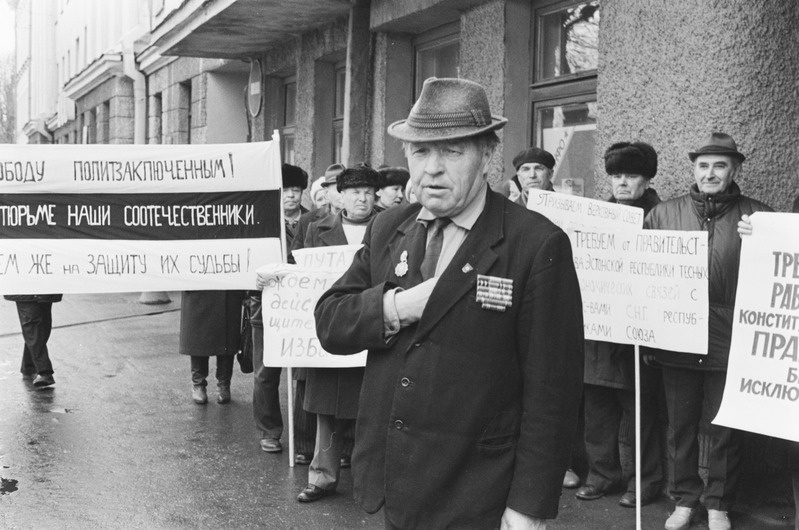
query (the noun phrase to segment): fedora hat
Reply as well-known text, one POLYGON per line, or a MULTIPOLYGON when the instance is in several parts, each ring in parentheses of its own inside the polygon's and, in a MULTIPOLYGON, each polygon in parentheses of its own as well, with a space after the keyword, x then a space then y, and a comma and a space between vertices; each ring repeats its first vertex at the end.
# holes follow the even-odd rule
POLYGON ((731 136, 724 133, 717 132, 713 132, 710 136, 709 140, 701 147, 695 151, 689 152, 689 157, 692 162, 700 155, 723 155, 730 156, 738 159, 741 163, 747 158, 737 150, 737 145, 731 136))
POLYGON ((479 84, 469 80, 452 78, 429 78, 424 83, 422 90, 407 119, 392 123, 388 128, 388 134, 400 140, 410 142, 424 142, 450 140, 472 137, 490 131, 501 129, 507 122, 506 118, 492 116, 484 88, 479 84))
POLYGON ((329 166, 326 170, 324 176, 323 174, 324 180, 321 186, 325 187, 336 184, 337 180, 337 176, 346 168, 342 164, 334 163, 329 166))

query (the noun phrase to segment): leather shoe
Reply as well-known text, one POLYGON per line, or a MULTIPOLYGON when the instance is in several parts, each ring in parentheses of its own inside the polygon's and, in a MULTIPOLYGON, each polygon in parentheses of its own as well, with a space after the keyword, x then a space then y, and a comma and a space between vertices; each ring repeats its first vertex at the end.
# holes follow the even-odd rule
POLYGON ((296 499, 300 502, 307 503, 316 501, 326 496, 333 494, 335 490, 329 490, 323 489, 309 483, 301 492, 296 499))
POLYGON ((218 386, 218 390, 217 403, 220 404, 228 404, 231 400, 231 394, 229 384, 224 386, 218 386))
POLYGON ((683 507, 677 506, 664 525, 665 530, 686 530, 690 527, 692 518, 694 513, 694 510, 688 507, 683 507))
POLYGON ((275 453, 282 452, 282 445, 279 439, 269 438, 262 438, 260 441, 260 446, 263 451, 271 453, 275 453))
POLYGON ((604 496, 606 490, 598 488, 597 486, 591 484, 587 484, 579 488, 575 495, 576 498, 583 500, 595 500, 600 498, 604 496))
MULTIPOLYGON (((636 493, 631 491, 626 491, 619 500, 619 505, 623 507, 630 508, 636 508, 636 493)), ((641 498, 641 507, 645 506, 651 503, 656 499, 656 494, 651 496, 645 496, 641 498)))
POLYGON ((731 530, 732 526, 726 511, 712 509, 708 509, 708 530, 731 530))
POLYGON ((50 374, 45 375, 39 374, 34 378, 33 382, 33 386, 42 388, 43 387, 47 387, 55 384, 54 377, 50 374))
POLYGON ((579 487, 581 483, 579 476, 571 469, 567 469, 564 476, 562 487, 566 488, 571 489, 579 487))
POLYGON ((350 457, 345 457, 340 458, 340 468, 344 469, 347 468, 351 468, 351 461, 350 457))
POLYGON ((298 465, 309 465, 311 461, 311 457, 305 454, 299 453, 295 455, 295 464, 298 465))
POLYGON ((206 404, 208 402, 206 389, 204 386, 194 385, 192 392, 192 398, 195 403, 201 405, 206 404))

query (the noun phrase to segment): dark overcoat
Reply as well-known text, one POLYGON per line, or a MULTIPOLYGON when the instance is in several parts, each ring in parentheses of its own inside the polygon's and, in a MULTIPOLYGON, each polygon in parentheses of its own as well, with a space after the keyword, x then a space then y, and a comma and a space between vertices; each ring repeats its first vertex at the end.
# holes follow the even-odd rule
MULTIPOLYGON (((364 370, 361 366, 354 368, 309 368, 306 372, 306 387, 303 408, 307 411, 312 413, 333 415, 341 419, 355 419, 357 415, 360 391, 364 370)), ((311 223, 306 232, 303 248, 307 248, 342 245, 347 245, 347 240, 342 225, 342 212, 335 215, 328 215, 317 221, 311 223)))
POLYGON ((576 428, 583 376, 583 327, 581 298, 569 240, 565 233, 541 215, 523 208, 488 190, 486 206, 432 292, 419 323, 404 328, 387 342, 383 332, 382 293, 397 286, 407 289, 421 282, 419 270, 426 242, 426 229, 415 220, 421 205, 397 206, 375 217, 349 270, 320 300, 315 310, 317 333, 325 350, 337 355, 369 349, 357 423, 353 458, 354 496, 370 514, 384 506, 390 523, 400 528, 498 528, 505 506, 538 518, 554 518, 557 513, 561 486, 576 428), (476 299, 477 274, 513 280, 511 304, 504 312, 484 308, 476 299), (398 266, 405 251, 408 271, 398 266))
POLYGON ((182 293, 179 351, 183 355, 206 356, 233 355, 237 353, 240 342, 240 323, 242 303, 247 291, 188 291, 182 293))

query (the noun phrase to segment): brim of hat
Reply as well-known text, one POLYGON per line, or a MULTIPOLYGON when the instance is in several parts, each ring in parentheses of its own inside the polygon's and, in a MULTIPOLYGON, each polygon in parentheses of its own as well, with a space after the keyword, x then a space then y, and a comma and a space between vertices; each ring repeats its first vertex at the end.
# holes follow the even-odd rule
POLYGON ((476 136, 489 131, 498 130, 505 126, 508 120, 503 117, 496 117, 492 116, 492 123, 484 127, 460 127, 438 128, 419 128, 408 125, 406 120, 400 120, 391 124, 387 130, 388 134, 402 141, 411 142, 424 142, 441 141, 461 139, 476 136))
POLYGON ((698 156, 705 155, 718 155, 729 156, 733 158, 737 158, 741 162, 745 161, 746 157, 741 153, 736 151, 712 148, 704 151, 689 152, 688 156, 692 163, 694 162, 698 156))

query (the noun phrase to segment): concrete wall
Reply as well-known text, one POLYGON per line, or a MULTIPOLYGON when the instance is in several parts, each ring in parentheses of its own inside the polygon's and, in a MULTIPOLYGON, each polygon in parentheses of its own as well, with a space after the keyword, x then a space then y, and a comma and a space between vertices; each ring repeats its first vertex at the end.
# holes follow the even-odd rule
POLYGON ((244 103, 244 91, 248 78, 247 74, 210 72, 208 76, 207 91, 207 143, 223 143, 246 142, 247 138, 247 113, 244 103))
MULTIPOLYGON (((722 131, 732 135, 747 158, 739 183, 744 192, 781 210, 787 210, 799 188, 799 150, 795 147, 799 132, 799 31, 799 8, 796 3, 773 0, 712 2, 692 0, 615 0, 602 5, 598 92, 599 112, 597 159, 613 141, 638 139, 651 143, 659 153, 659 170, 653 184, 665 198, 684 193, 693 180, 688 152, 701 145, 712 131, 722 131)), ((607 193, 607 176, 598 169, 600 187, 607 193)))

